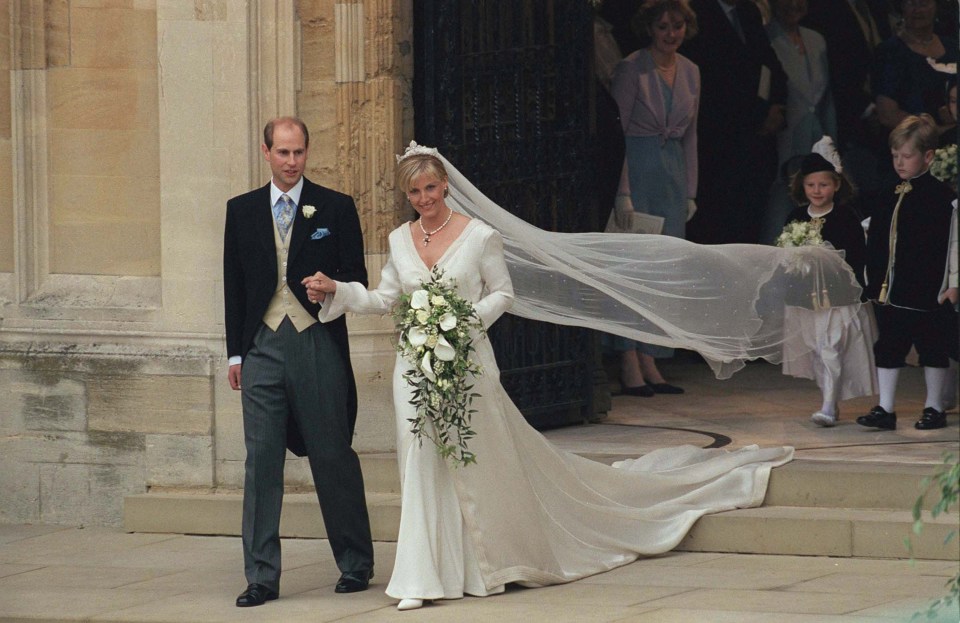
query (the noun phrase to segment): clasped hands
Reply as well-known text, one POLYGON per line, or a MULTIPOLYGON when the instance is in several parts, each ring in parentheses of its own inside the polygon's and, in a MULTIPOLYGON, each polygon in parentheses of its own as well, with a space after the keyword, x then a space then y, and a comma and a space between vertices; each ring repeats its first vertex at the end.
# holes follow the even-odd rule
POLYGON ((318 270, 314 275, 306 277, 300 283, 305 286, 309 300, 314 303, 323 303, 327 294, 336 292, 336 282, 318 270))

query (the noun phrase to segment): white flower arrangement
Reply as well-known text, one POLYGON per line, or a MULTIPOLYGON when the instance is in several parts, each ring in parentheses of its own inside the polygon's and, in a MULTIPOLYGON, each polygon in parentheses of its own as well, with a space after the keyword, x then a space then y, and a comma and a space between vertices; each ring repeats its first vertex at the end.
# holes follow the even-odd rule
POLYGON ((957 145, 953 144, 936 150, 930 168, 931 174, 939 180, 946 182, 956 189, 958 176, 958 156, 957 145))
POLYGON ((823 245, 824 242, 820 230, 820 226, 811 222, 805 221, 792 221, 785 226, 776 240, 776 246, 786 248, 790 247, 817 246, 823 245))
POLYGON ((482 374, 482 367, 469 357, 473 351, 473 330, 483 334, 483 326, 471 303, 457 294, 454 281, 444 281, 442 269, 433 268, 430 279, 421 283, 421 289, 400 296, 392 314, 398 331, 397 351, 414 367, 402 375, 413 389, 411 403, 416 409, 416 418, 410 418, 413 434, 422 442, 425 437, 435 444, 441 456, 450 459, 457 466, 476 463, 476 455, 468 449, 468 441, 476 435, 470 426, 472 400, 480 395, 471 391, 470 377, 482 374))
POLYGON ((314 216, 316 212, 316 208, 311 205, 302 205, 302 211, 305 218, 309 219, 314 216))

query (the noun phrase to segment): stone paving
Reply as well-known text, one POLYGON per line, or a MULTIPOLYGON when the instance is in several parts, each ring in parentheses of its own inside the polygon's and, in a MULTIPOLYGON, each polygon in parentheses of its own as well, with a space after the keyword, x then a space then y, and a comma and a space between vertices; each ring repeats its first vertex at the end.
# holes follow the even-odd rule
MULTIPOLYGON (((339 596, 332 591, 338 575, 325 540, 284 539, 282 599, 257 608, 237 609, 232 602, 244 586, 240 543, 237 537, 202 537, 165 534, 128 534, 116 529, 0 524, 0 621, 192 622, 237 621, 454 621, 611 622, 859 623, 905 621, 945 592, 944 584, 960 568, 960 562, 674 552, 642 560, 610 572, 565 585, 536 589, 511 588, 505 595, 434 603, 416 611, 397 613, 394 601, 382 593, 392 569, 395 544, 376 543, 377 575, 369 592, 339 596)), ((749 443, 794 445, 803 459, 938 464, 944 451, 958 451, 957 418, 952 413, 948 429, 922 433, 911 426, 923 405, 922 381, 917 370, 905 372, 898 398, 901 424, 897 431, 880 433, 860 428, 851 420, 874 405, 870 398, 843 404, 841 424, 833 429, 819 429, 806 419, 819 402, 812 382, 782 377, 774 366, 753 363, 729 381, 715 381, 704 368, 681 359, 663 367, 670 380, 688 388, 685 396, 614 397, 614 409, 603 424, 550 430, 547 437, 563 448, 600 456, 641 454, 654 447, 682 443, 706 444, 726 436, 732 449, 749 443)), ((956 604, 935 621, 960 622, 956 604)))
MULTIPOLYGON (((396 612, 395 602, 383 593, 393 563, 394 543, 376 543, 377 575, 369 592, 339 596, 332 591, 338 575, 325 540, 284 539, 284 571, 281 599, 256 608, 238 609, 232 603, 244 585, 239 538, 128 534, 116 529, 15 525, 2 525, 0 529, 0 621, 190 622, 243 621, 326 622, 407 621, 640 622, 789 622, 889 623, 906 620, 944 592, 943 585, 957 569, 957 563, 944 562, 696 553, 676 553, 645 559, 615 570, 566 585, 535 589, 514 588, 499 596, 439 602, 411 612, 396 612)), ((957 622, 954 610, 937 620, 957 622)))

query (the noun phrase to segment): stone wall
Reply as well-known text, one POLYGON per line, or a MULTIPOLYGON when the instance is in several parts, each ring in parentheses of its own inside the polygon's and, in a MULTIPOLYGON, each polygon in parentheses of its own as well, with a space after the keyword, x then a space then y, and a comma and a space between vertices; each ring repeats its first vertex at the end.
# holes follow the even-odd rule
MULTIPOLYGON (((0 450, 0 521, 119 525, 124 495, 159 488, 211 489, 241 487, 244 455, 239 395, 228 388, 223 340, 221 259, 224 203, 229 197, 265 183, 270 176, 258 148, 263 122, 280 114, 300 114, 312 129, 308 177, 355 196, 366 236, 368 267, 374 282, 381 268, 387 233, 396 225, 399 199, 392 182, 394 155, 413 132, 409 90, 412 73, 411 0, 44 0, 0 0, 0 315, 0 450)), ((356 317, 350 321, 354 365, 362 391, 355 447, 362 452, 394 449, 390 384, 393 357, 388 320, 356 317)), ((310 483, 305 461, 290 457, 286 478, 292 487, 310 483)))

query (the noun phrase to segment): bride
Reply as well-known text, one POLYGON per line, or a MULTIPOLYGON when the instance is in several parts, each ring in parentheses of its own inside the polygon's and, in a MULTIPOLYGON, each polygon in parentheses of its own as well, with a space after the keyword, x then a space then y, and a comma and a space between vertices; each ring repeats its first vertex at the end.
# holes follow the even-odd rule
MULTIPOLYGON (((421 444, 413 435, 409 419, 416 417, 410 386, 402 376, 412 365, 398 355, 393 380, 402 509, 395 565, 386 593, 399 601, 401 611, 420 607, 424 601, 499 594, 511 581, 531 587, 569 582, 673 549, 702 514, 762 504, 771 468, 791 460, 793 451, 789 446, 762 449, 752 446, 731 452, 686 446, 662 449, 612 467, 558 450, 528 425, 499 382, 499 370, 490 344, 483 333, 474 336, 474 357, 484 370, 474 381, 471 451, 477 463, 455 468, 430 442, 421 444)), ((535 283, 561 280, 573 284, 569 266, 579 264, 582 287, 604 292, 614 303, 579 312, 575 303, 538 316, 569 323, 595 322, 574 316, 609 313, 612 307, 633 307, 634 312, 603 321, 619 323, 620 333, 687 347, 697 346, 719 371, 758 352, 779 352, 765 332, 770 320, 753 313, 750 319, 741 318, 739 343, 708 332, 679 341, 704 319, 699 311, 677 326, 652 314, 654 324, 637 324, 637 298, 655 306, 656 293, 631 299, 611 291, 588 265, 598 252, 589 239, 590 253, 568 255, 555 239, 544 245, 554 251, 540 253, 532 243, 521 241, 520 222, 494 228, 475 216, 487 201, 435 150, 412 144, 398 162, 397 179, 420 218, 402 225, 389 234, 389 259, 376 290, 368 291, 359 283, 336 282, 320 272, 304 280, 310 296, 323 304, 319 319, 326 323, 346 312, 388 314, 401 294, 419 290, 437 266, 465 300, 471 301, 484 326, 488 327, 515 302, 512 273, 526 282, 515 298, 524 315, 537 316, 531 309, 547 309, 554 288, 535 283), (501 232, 508 232, 509 272, 501 232)), ((835 300, 859 294, 855 286, 830 290, 835 300)), ((757 301, 758 283, 748 286, 755 308, 774 308, 757 301)), ((513 217, 488 210, 484 220, 513 217)), ((717 256, 711 251, 705 263, 718 266, 717 256)), ((613 253, 623 261, 625 251, 618 247, 613 253)), ((820 262, 834 268, 825 253, 820 262)), ((608 275, 617 284, 622 277, 608 275)))

